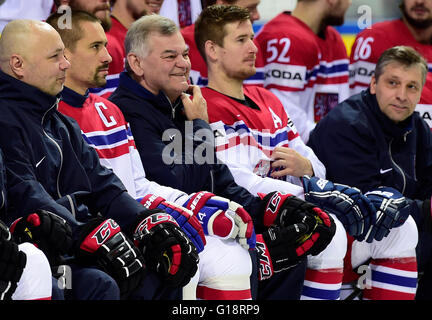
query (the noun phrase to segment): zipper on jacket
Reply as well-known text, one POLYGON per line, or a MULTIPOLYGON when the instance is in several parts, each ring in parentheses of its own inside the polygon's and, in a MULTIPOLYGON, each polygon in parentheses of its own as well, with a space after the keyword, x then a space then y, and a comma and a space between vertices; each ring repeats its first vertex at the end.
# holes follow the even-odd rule
POLYGON ((215 193, 214 182, 214 174, 213 169, 210 169, 210 180, 211 186, 210 191, 211 193, 215 193))
POLYGON ((2 201, 1 202, 0 209, 2 209, 4 207, 5 203, 5 198, 6 194, 5 196, 3 189, 1 192, 2 201))
POLYGON ((404 140, 404 142, 406 142, 407 136, 410 132, 411 133, 412 130, 408 130, 410 131, 405 132, 403 136, 404 140))
MULTIPOLYGON (((406 178, 403 171, 399 165, 395 162, 392 156, 391 147, 393 140, 392 138, 389 144, 389 153, 391 161, 396 168, 400 171, 403 179, 403 188, 401 193, 404 194, 406 185, 406 178)), ((406 134, 405 137, 406 139, 406 134)))
POLYGON ((56 102, 54 103, 52 107, 47 110, 43 115, 41 123, 43 132, 46 137, 55 145, 59 152, 60 156, 60 166, 57 177, 56 185, 57 189, 57 193, 60 199, 62 196, 60 190, 59 184, 61 169, 62 171, 63 159, 63 154, 60 145, 51 137, 48 134, 44 129, 43 124, 46 116, 48 112, 55 108, 57 109, 60 98, 57 98, 56 102))
POLYGON ((164 93, 165 96, 169 103, 171 107, 171 112, 172 120, 176 119, 175 118, 175 113, 176 107, 177 107, 179 103, 178 103, 175 105, 172 104, 172 103, 166 94, 164 93))

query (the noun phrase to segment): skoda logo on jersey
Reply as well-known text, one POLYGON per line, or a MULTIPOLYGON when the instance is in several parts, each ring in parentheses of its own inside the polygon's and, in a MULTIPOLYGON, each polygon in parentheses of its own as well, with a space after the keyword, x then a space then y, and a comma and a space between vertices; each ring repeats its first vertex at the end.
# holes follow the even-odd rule
POLYGON ((303 81, 301 74, 297 72, 283 71, 276 69, 266 71, 265 78, 274 78, 288 80, 296 80, 303 81))
POLYGON ((354 78, 357 75, 370 78, 371 77, 374 75, 374 69, 370 69, 370 70, 364 67, 357 67, 357 68, 349 70, 349 76, 350 78, 354 78))

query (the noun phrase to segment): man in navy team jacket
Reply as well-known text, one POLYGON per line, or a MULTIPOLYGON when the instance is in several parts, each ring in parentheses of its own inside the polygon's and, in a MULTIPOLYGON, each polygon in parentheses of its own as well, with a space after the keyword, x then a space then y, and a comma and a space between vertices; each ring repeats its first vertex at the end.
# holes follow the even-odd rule
POLYGON ((424 271, 431 269, 432 238, 431 233, 431 211, 430 200, 432 192, 432 134, 426 123, 414 109, 420 98, 428 69, 420 55, 410 48, 401 46, 388 49, 383 54, 378 62, 369 89, 351 97, 340 104, 323 119, 311 133, 308 144, 326 167, 328 179, 357 187, 365 192, 380 186, 392 187, 398 190, 406 197, 412 199, 410 212, 416 223, 419 233, 419 241, 417 247, 417 261, 420 272, 425 272, 423 279, 420 278, 417 299, 425 298, 426 293, 430 300, 432 292, 428 285, 430 274, 424 271))

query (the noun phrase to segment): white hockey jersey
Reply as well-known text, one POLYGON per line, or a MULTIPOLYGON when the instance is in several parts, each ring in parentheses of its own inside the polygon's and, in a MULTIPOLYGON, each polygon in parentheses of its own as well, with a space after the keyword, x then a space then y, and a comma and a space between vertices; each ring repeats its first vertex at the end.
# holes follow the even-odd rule
POLYGON ((243 93, 258 106, 259 110, 249 107, 234 99, 209 88, 202 89, 202 93, 207 102, 209 121, 215 134, 216 151, 218 159, 227 164, 237 183, 253 194, 279 191, 292 194, 304 199, 303 187, 299 177, 286 176, 280 179, 270 177, 272 170, 272 162, 271 157, 274 150, 278 146, 291 148, 310 160, 316 176, 325 178, 325 168, 309 147, 305 145, 299 135, 293 122, 287 115, 281 103, 276 96, 266 89, 255 86, 246 86, 243 93))
POLYGON ((308 141, 310 131, 314 128, 316 123, 324 117, 335 105, 349 97, 348 70, 349 62, 345 46, 339 33, 333 27, 327 26, 323 38, 316 35, 305 23, 293 16, 288 12, 283 12, 265 24, 258 33, 255 40, 259 48, 256 65, 259 70, 263 68, 264 78, 264 87, 271 90, 281 101, 299 131, 300 135, 304 141, 308 141))
POLYGON ((189 197, 184 192, 149 181, 145 176, 145 172, 129 126, 122 113, 117 106, 108 100, 100 96, 91 93, 86 96, 83 96, 67 88, 62 91, 62 100, 59 104, 58 110, 62 113, 76 120, 81 128, 83 136, 87 143, 95 149, 99 156, 101 164, 113 170, 123 183, 131 196, 138 199, 148 194, 155 194, 183 206, 189 197))

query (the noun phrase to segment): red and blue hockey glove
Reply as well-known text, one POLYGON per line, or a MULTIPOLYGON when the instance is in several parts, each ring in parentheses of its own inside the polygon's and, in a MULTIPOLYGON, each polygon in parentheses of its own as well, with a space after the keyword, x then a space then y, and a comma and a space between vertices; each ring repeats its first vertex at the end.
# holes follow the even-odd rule
POLYGON ((10 300, 17 287, 17 284, 21 277, 27 260, 26 254, 18 249, 18 245, 13 240, 8 228, 4 223, 0 221, 0 300, 10 300))
POLYGON ((186 285, 195 274, 197 272, 199 259, 197 250, 193 244, 179 226, 175 219, 170 215, 159 209, 152 209, 150 215, 141 215, 137 217, 137 222, 132 232, 135 245, 143 252, 147 267, 156 272, 164 279, 166 285, 174 287, 182 287, 186 285))
POLYGON ((331 213, 335 214, 344 226, 347 232, 356 239, 360 241, 364 239, 369 228, 375 221, 375 208, 369 199, 362 194, 357 188, 350 187, 345 185, 333 183, 329 181, 315 177, 303 176, 302 179, 304 190, 305 200, 318 206, 322 209, 331 213))
POLYGON ((198 219, 194 216, 193 212, 185 208, 175 204, 167 201, 163 198, 152 194, 150 194, 138 200, 148 209, 153 209, 157 208, 162 210, 166 212, 171 215, 189 238, 192 242, 198 251, 201 252, 204 248, 206 241, 203 229, 198 219))
POLYGON ((331 241, 336 231, 336 227, 332 217, 324 211, 312 204, 290 194, 283 194, 279 192, 273 192, 266 195, 258 194, 263 199, 262 204, 264 215, 264 225, 269 226, 273 225, 287 227, 296 223, 303 223, 308 226, 308 231, 303 238, 303 242, 310 241, 314 243, 308 253, 315 256, 325 249, 331 241))
POLYGON ((76 262, 85 266, 96 266, 108 274, 115 279, 120 289, 120 298, 125 299, 137 288, 145 274, 145 268, 144 259, 141 253, 121 230, 119 225, 113 219, 95 218, 90 220, 78 230, 78 238, 75 244, 75 254, 76 262))
POLYGON ((410 205, 406 200, 406 199, 400 192, 393 188, 387 187, 380 187, 375 190, 365 193, 365 196, 372 202, 376 209, 376 222, 370 227, 366 236, 366 242, 371 242, 375 240, 379 241, 388 235, 391 229, 402 225, 408 217, 410 213, 410 205))
POLYGON ((250 216, 242 206, 225 198, 217 196, 209 192, 202 191, 192 195, 183 206, 191 210, 203 226, 204 234, 212 236, 216 236, 222 239, 236 239, 245 249, 254 248, 255 246, 256 237, 252 220, 250 216))
POLYGON ((51 266, 61 265, 63 262, 62 256, 69 253, 72 247, 72 232, 68 223, 61 217, 51 212, 44 210, 37 210, 36 212, 15 220, 12 224, 10 230, 12 233, 14 238, 18 244, 25 242, 33 243, 41 250, 44 252, 51 266))

